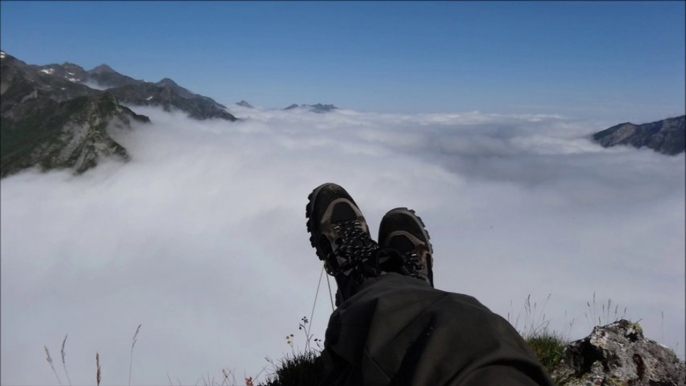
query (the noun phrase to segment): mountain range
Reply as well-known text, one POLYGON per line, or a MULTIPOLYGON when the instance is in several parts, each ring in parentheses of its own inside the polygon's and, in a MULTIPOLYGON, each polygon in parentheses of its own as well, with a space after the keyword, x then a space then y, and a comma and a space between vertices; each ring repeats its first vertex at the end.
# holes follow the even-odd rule
POLYGON ((193 93, 167 78, 155 83, 137 80, 117 72, 107 65, 101 65, 88 71, 73 63, 53 64, 41 66, 30 65, 0 50, 0 177, 4 177, 29 167, 38 166, 45 170, 59 168, 70 168, 76 173, 81 173, 95 166, 101 157, 116 157, 126 160, 129 156, 125 148, 110 137, 106 129, 109 124, 129 128, 132 121, 149 122, 149 118, 135 113, 128 106, 161 106, 165 111, 182 110, 195 119, 219 119, 236 122, 236 117, 229 113, 224 106, 207 97, 193 93))
POLYGON ((66 80, 72 83, 84 85, 97 91, 104 91, 114 96, 119 102, 130 105, 149 106, 161 106, 167 111, 177 109, 188 113, 190 117, 203 120, 217 118, 232 121, 236 121, 236 117, 226 111, 226 107, 218 103, 211 98, 196 94, 180 86, 170 79, 165 78, 156 83, 137 80, 117 72, 107 65, 103 64, 87 71, 75 64, 69 63, 29 67, 36 70, 47 81, 52 82, 58 79, 66 80))
MULTIPOLYGON (((197 120, 214 119, 233 121, 239 120, 223 106, 212 99, 192 92, 167 77, 156 83, 139 80, 121 74, 104 64, 88 70, 72 63, 41 65, 30 65, 0 50, 0 178, 13 174, 26 168, 37 166, 44 170, 67 168, 79 174, 97 165, 101 157, 113 157, 126 160, 130 157, 125 148, 107 133, 108 126, 131 127, 132 122, 150 122, 149 118, 132 111, 138 106, 158 106, 167 111, 180 110, 197 120)), ((595 133, 590 139, 605 147, 624 145, 646 147, 667 155, 678 154, 685 151, 685 115, 645 124, 623 123, 595 133)), ((328 113, 338 109, 334 104, 293 104, 283 110, 299 110, 316 113, 328 113)), ((235 104, 246 108, 255 108, 243 100, 235 104)))

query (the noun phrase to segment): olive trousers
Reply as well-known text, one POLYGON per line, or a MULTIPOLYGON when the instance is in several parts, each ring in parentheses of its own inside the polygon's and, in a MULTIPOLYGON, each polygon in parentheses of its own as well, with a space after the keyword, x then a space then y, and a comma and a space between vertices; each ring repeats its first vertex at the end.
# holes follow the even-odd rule
POLYGON ((381 276, 367 279, 356 294, 344 302, 331 315, 326 333, 323 357, 326 369, 325 385, 346 385, 369 386, 398 385, 434 386, 444 385, 477 386, 500 385, 554 385, 534 354, 518 333, 506 320, 492 312, 473 297, 434 289, 423 281, 394 273, 389 273, 381 276))

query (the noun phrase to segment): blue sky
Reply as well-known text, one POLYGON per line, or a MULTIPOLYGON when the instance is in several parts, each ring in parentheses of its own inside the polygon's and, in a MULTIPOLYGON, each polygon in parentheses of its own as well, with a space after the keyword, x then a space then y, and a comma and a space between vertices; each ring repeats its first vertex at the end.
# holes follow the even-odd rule
POLYGON ((292 103, 332 103, 357 110, 387 112, 429 112, 540 113, 618 121, 648 121, 685 113, 685 2, 486 2, 322 2, 1 2, 1 49, 31 64, 74 62, 88 69, 104 62, 130 77, 154 81, 168 77, 193 90, 227 104, 243 99, 267 108, 284 107, 292 103))

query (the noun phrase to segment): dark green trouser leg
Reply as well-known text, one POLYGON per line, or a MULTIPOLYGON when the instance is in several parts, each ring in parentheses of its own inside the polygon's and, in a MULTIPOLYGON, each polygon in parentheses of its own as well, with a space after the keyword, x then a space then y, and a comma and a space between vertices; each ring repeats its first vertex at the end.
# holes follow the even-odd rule
POLYGON ((429 386, 454 385, 553 385, 537 359, 520 336, 506 320, 490 311, 473 297, 437 290, 417 279, 392 273, 366 281, 360 291, 341 305, 331 316, 326 334, 324 357, 328 372, 324 385, 406 385, 429 386))

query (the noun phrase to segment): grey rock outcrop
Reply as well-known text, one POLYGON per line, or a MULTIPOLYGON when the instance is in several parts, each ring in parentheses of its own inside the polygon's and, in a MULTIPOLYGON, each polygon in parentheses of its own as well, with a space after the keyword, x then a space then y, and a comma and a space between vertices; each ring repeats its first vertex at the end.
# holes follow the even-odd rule
POLYGON ((592 139, 604 147, 609 147, 619 145, 629 145, 637 148, 646 147, 667 155, 676 155, 686 150, 686 116, 680 116, 678 117, 665 119, 660 121, 638 125, 629 122, 620 124, 599 132, 593 134, 592 139))
POLYGON ((565 348, 562 360, 551 376, 560 385, 567 386, 588 385, 599 386, 612 385, 635 386, 685 386, 686 371, 684 362, 678 359, 672 350, 644 337, 640 325, 626 320, 620 320, 608 325, 595 327, 588 337, 571 343, 565 348))

